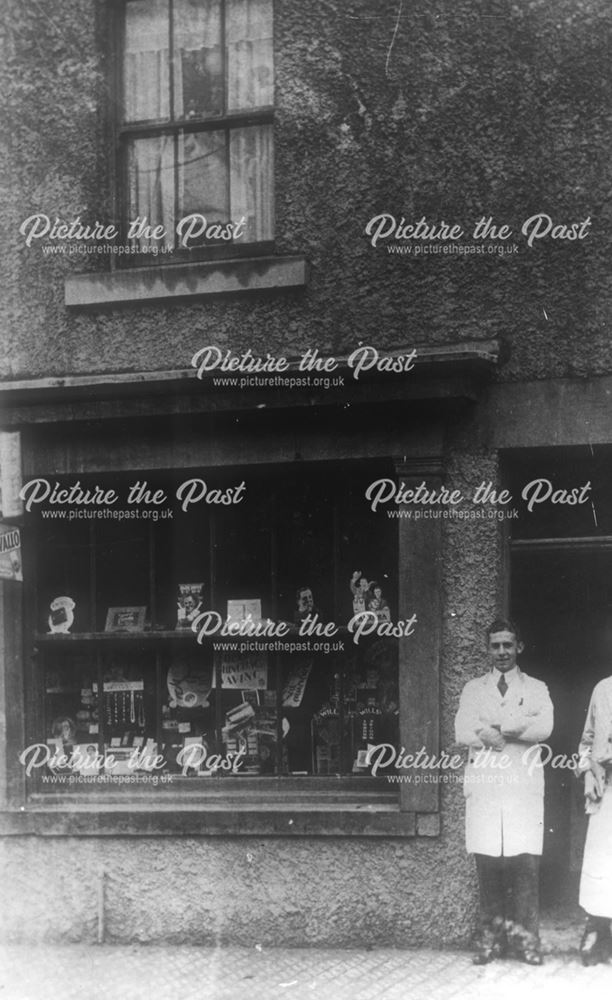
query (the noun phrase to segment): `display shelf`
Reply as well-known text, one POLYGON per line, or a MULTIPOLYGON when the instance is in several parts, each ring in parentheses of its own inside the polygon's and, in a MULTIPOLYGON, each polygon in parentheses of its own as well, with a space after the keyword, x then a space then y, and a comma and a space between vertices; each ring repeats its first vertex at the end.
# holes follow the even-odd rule
MULTIPOLYGON (((197 641, 197 635, 190 629, 171 630, 161 629, 153 629, 142 631, 86 632, 64 633, 36 633, 34 641, 38 644, 87 643, 135 642, 178 641, 183 642, 187 640, 197 641)), ((346 639, 352 635, 346 626, 337 626, 337 630, 332 636, 312 635, 300 635, 298 626, 291 626, 285 634, 279 637, 272 636, 212 635, 206 637, 197 645, 208 645, 212 643, 235 643, 242 639, 263 642, 289 641, 297 639, 304 642, 308 640, 322 642, 340 638, 346 639)))
POLYGON ((35 638, 36 644, 53 645, 67 643, 94 643, 101 642, 105 643, 120 642, 150 642, 174 640, 178 641, 195 640, 195 634, 186 628, 185 630, 152 630, 137 632, 91 632, 69 633, 36 633, 35 638))

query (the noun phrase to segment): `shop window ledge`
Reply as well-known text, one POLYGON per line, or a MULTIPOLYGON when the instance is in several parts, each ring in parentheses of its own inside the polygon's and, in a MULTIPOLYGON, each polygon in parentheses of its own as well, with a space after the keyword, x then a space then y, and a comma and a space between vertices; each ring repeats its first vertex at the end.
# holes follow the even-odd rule
POLYGON ((230 808, 215 804, 176 802, 154 807, 132 801, 127 809, 124 803, 90 803, 77 806, 39 805, 26 807, 22 810, 0 813, 0 836, 192 836, 312 836, 430 837, 439 834, 439 817, 435 814, 404 812, 389 804, 345 803, 340 807, 293 803, 284 807, 261 804, 256 808, 234 804, 230 808))
POLYGON ((136 268, 101 274, 92 272, 68 277, 65 282, 65 305, 70 308, 116 307, 125 305, 177 300, 189 300, 210 296, 231 295, 249 292, 281 291, 304 287, 307 282, 307 262, 303 256, 266 256, 192 263, 179 265, 136 268))

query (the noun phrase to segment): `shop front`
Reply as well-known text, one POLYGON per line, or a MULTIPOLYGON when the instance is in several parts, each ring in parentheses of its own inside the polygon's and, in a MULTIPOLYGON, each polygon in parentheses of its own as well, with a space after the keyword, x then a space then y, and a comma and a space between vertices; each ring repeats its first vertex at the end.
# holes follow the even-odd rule
MULTIPOLYGON (((475 405, 495 358, 494 344, 423 353, 416 374, 389 378, 383 403, 379 384, 365 381, 347 394, 296 395, 291 406, 261 391, 254 407, 246 394, 230 392, 223 404, 194 379, 184 386, 135 383, 119 402, 115 386, 68 384, 58 391, 44 385, 12 386, 10 434, 20 436, 20 481, 23 582, 3 582, 7 660, 5 716, 7 737, 5 833, 8 855, 54 858, 47 879, 61 895, 73 893, 72 861, 76 861, 91 908, 78 931, 71 917, 57 927, 43 909, 38 916, 41 934, 114 938, 137 901, 151 930, 138 929, 133 936, 155 939, 165 921, 150 912, 149 890, 133 875, 128 899, 120 899, 118 869, 136 870, 150 852, 181 881, 203 855, 195 884, 202 886, 211 862, 225 887, 228 856, 277 858, 283 874, 258 890, 278 897, 273 933, 296 943, 330 933, 345 941, 350 921, 333 917, 338 887, 328 865, 318 867, 318 853, 339 855, 330 868, 341 882, 354 876, 352 856, 390 860, 390 852, 438 854, 443 817, 436 775, 441 761, 439 666, 443 609, 441 520, 398 515, 438 507, 448 496, 445 448, 449 424, 475 405), (316 870, 321 906, 332 914, 329 929, 308 930, 308 904, 300 900, 296 927, 277 925, 290 903, 294 858, 299 855, 316 870), (416 755, 426 780, 402 781, 416 755)), ((245 939, 241 921, 223 919, 224 905, 216 899, 190 906, 170 934, 181 941, 193 933, 193 913, 204 911, 196 938, 209 940, 214 926, 227 940, 245 939)), ((417 935, 422 900, 410 902, 417 935)), ((418 880, 428 881, 427 863, 415 861, 418 880)), ((237 872, 233 890, 242 893, 245 874, 237 872)), ((432 911, 442 904, 433 891, 432 911)))
MULTIPOLYGON (((2 285, 6 293, 0 403, 0 859, 7 902, 2 935, 19 940, 83 940, 346 946, 466 945, 474 926, 479 899, 473 861, 465 853, 462 755, 454 743, 454 719, 463 686, 488 668, 483 633, 498 614, 514 613, 526 635, 526 670, 549 684, 557 715, 550 752, 573 754, 590 687, 607 668, 612 359, 608 327, 609 243, 606 237, 608 104, 605 12, 588 17, 567 1, 563 18, 531 3, 494 18, 468 4, 405 5, 310 3, 281 0, 64 0, 46 5, 9 3, 5 89, 11 143, 2 285), (522 495, 538 478, 577 498, 572 506, 522 495)), ((585 826, 570 778, 550 760, 543 896, 551 905, 574 897, 585 826)))

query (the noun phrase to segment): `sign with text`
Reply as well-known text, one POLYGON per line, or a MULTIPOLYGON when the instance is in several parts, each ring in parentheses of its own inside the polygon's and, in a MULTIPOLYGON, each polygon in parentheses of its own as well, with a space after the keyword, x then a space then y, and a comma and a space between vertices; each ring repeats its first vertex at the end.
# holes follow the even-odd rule
POLYGON ((268 670, 266 658, 259 656, 224 658, 221 663, 221 687, 225 689, 246 690, 259 690, 267 688, 268 670))
POLYGON ((0 524, 0 579, 22 581, 21 538, 19 529, 6 525, 0 524))

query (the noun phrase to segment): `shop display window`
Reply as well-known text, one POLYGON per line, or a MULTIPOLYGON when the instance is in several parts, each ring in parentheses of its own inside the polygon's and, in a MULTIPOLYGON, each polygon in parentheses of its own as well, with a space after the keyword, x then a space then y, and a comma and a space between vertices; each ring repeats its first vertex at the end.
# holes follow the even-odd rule
MULTIPOLYGON (((397 521, 372 513, 363 493, 374 477, 393 474, 389 463, 374 461, 360 464, 323 462, 290 466, 181 471, 180 475, 140 474, 150 493, 163 490, 166 502, 121 507, 126 516, 89 516, 87 508, 65 507, 66 517, 46 517, 33 509, 26 518, 37 580, 29 602, 30 627, 35 636, 33 712, 30 722, 30 745, 47 746, 45 764, 31 766, 29 777, 36 791, 86 790, 122 783, 145 788, 153 776, 173 787, 245 778, 368 777, 367 748, 382 742, 398 745, 398 643, 377 626, 397 617, 397 521), (205 484, 209 496, 241 496, 237 503, 195 501, 183 511, 180 485, 192 479, 205 484), (366 610, 371 628, 358 637, 350 621, 366 610)), ((98 477, 94 483, 125 497, 134 476, 98 477)), ((81 476, 82 489, 95 485, 81 476)))

